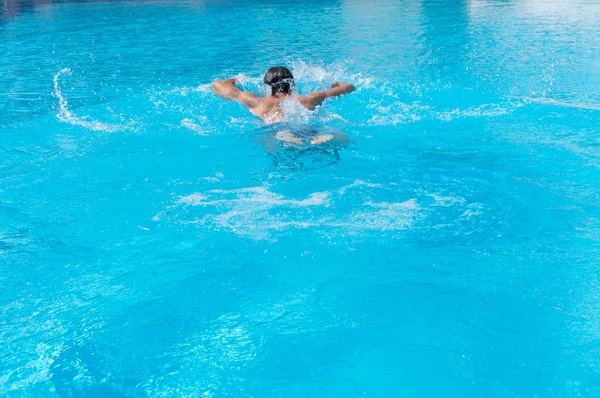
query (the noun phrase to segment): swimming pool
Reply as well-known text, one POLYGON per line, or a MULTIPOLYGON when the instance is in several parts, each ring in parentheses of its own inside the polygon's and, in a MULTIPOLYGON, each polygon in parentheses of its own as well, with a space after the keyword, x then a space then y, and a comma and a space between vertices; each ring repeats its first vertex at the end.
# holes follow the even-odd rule
POLYGON ((0 396, 70 397, 599 397, 600 383, 600 6, 592 1, 492 0, 451 1, 407 0, 272 1, 32 2, 0 1, 0 396), (317 149, 267 146, 270 130, 240 106, 212 96, 208 85, 213 79, 238 76, 244 88, 261 93, 260 77, 268 67, 281 64, 293 70, 300 93, 325 87, 337 80, 354 82, 357 92, 329 102, 314 114, 292 111, 287 122, 343 132, 351 139, 348 144, 317 149))

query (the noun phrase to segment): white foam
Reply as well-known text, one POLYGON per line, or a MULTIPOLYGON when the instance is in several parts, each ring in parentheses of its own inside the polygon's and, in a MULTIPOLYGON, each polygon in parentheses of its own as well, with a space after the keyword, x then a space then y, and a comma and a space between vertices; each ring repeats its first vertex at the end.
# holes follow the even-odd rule
POLYGON ((382 188, 381 184, 368 183, 364 181, 360 180, 356 180, 356 181, 350 184, 346 185, 336 191, 340 194, 345 194, 345 192, 349 189, 355 188, 357 187, 364 186, 372 188, 382 188))
POLYGON ((270 191, 268 186, 251 187, 232 189, 213 189, 180 197, 174 205, 168 207, 153 218, 156 222, 163 219, 185 225, 193 225, 219 230, 229 231, 237 235, 257 240, 276 240, 277 232, 292 228, 297 229, 314 229, 316 233, 323 232, 329 237, 339 234, 359 235, 365 232, 370 233, 374 231, 394 233, 410 229, 452 227, 454 222, 429 226, 414 226, 417 221, 441 212, 446 213, 450 207, 456 210, 456 221, 472 219, 483 215, 483 209, 480 203, 469 203, 464 197, 423 192, 416 197, 399 201, 375 201, 381 192, 387 199, 398 190, 396 183, 380 184, 357 180, 330 192, 314 192, 301 199, 292 198, 270 191), (347 199, 342 197, 354 189, 353 195, 358 195, 352 206, 348 205, 347 199), (193 210, 198 206, 202 210, 193 210), (181 205, 185 208, 177 210, 181 205))
MULTIPOLYGON (((287 198, 283 195, 272 192, 266 186, 242 188, 227 190, 211 190, 201 193, 195 193, 180 197, 174 206, 197 206, 205 208, 200 217, 189 220, 178 221, 179 223, 211 226, 215 228, 228 230, 238 235, 260 240, 271 239, 271 232, 291 228, 300 229, 330 227, 342 229, 343 233, 373 230, 396 231, 407 229, 420 217, 421 210, 415 198, 400 202, 380 202, 368 201, 360 202, 354 209, 348 209, 343 206, 331 211, 325 209, 335 206, 335 199, 342 196, 347 190, 362 186, 374 189, 387 189, 380 185, 357 180, 353 183, 342 187, 336 191, 334 196, 328 192, 313 192, 303 199, 287 198), (311 210, 310 207, 317 207, 323 210, 311 210)), ((153 217, 155 221, 174 213, 170 208, 153 217)), ((178 218, 181 212, 176 212, 178 218)))
POLYGON ((208 191, 205 195, 197 193, 181 197, 177 203, 195 206, 213 206, 223 204, 252 204, 258 206, 274 207, 275 206, 293 206, 297 207, 316 206, 326 205, 328 200, 328 192, 318 192, 310 194, 305 200, 297 200, 285 199, 282 195, 276 194, 270 191, 265 187, 252 187, 230 190, 214 190, 208 191), (209 197, 215 194, 228 195, 235 194, 237 198, 214 199, 210 201, 209 197))
POLYGON ((162 93, 171 94, 177 94, 185 97, 192 92, 205 93, 211 93, 212 90, 211 85, 213 83, 204 83, 197 86, 189 86, 179 87, 165 91, 162 93))
POLYGON ((211 88, 211 83, 206 83, 208 84, 202 84, 195 88, 194 91, 204 93, 210 93, 212 89, 211 88))
POLYGON ((367 106, 367 108, 374 109, 378 113, 371 117, 368 122, 369 125, 392 125, 413 123, 422 119, 424 113, 430 109, 417 104, 407 104, 401 101, 397 101, 386 106, 381 105, 381 103, 375 103, 367 106))
POLYGON ((530 102, 547 105, 553 106, 575 108, 589 110, 595 110, 600 111, 600 104, 594 104, 574 102, 570 102, 564 101, 548 98, 540 98, 524 97, 523 100, 530 102))
POLYGON ((79 126, 96 131, 114 132, 125 129, 124 127, 118 125, 103 123, 95 120, 91 120, 87 117, 79 117, 69 110, 67 99, 63 95, 59 83, 59 79, 62 74, 72 75, 72 72, 70 68, 63 68, 55 74, 53 81, 54 81, 54 95, 59 99, 59 110, 57 116, 58 119, 66 123, 79 126))
POLYGON ((232 77, 236 79, 236 83, 239 83, 240 85, 244 85, 248 84, 257 85, 261 83, 263 79, 256 77, 254 77, 254 78, 242 73, 239 74, 232 77))
POLYGON ((457 204, 463 204, 467 201, 465 199, 461 197, 449 196, 444 196, 436 194, 428 194, 427 196, 433 198, 435 202, 431 206, 450 207, 457 204))
POLYGON ((367 209, 352 214, 349 218, 339 221, 322 220, 321 224, 334 227, 342 228, 348 232, 367 230, 390 231, 399 231, 409 229, 417 218, 420 208, 415 198, 406 201, 389 203, 385 202, 380 203, 372 202, 367 202, 366 205, 371 208, 380 209, 375 211, 367 209))
MULTIPOLYGON (((331 82, 334 78, 335 74, 331 71, 326 70, 323 66, 317 66, 309 64, 303 61, 296 61, 291 64, 292 73, 295 79, 304 81, 313 82, 320 82, 330 80, 331 82)), ((341 71, 337 70, 339 76, 341 71)))
POLYGON ((192 120, 188 118, 186 118, 181 121, 181 126, 182 126, 201 135, 206 135, 206 133, 202 126, 196 123, 192 120))
POLYGON ((208 176, 206 177, 202 177, 197 180, 201 181, 213 182, 219 182, 221 181, 219 177, 214 176, 208 176))
POLYGON ((377 112, 369 119, 368 124, 373 125, 388 125, 407 124, 419 121, 425 119, 435 119, 448 122, 457 119, 484 117, 494 117, 506 115, 511 113, 518 108, 524 105, 522 102, 512 102, 497 104, 484 104, 464 109, 457 108, 450 110, 436 111, 432 107, 422 105, 418 103, 407 104, 401 101, 398 101, 385 106, 378 103, 371 104, 366 108, 373 109, 377 112))
POLYGON ((326 66, 320 65, 313 65, 301 60, 290 61, 292 72, 296 81, 312 83, 318 83, 329 88, 328 85, 336 81, 350 81, 354 83, 359 87, 370 87, 377 80, 370 76, 364 76, 361 74, 354 74, 348 73, 346 65, 342 64, 331 64, 326 66))
POLYGON ((484 104, 462 110, 458 108, 453 110, 434 113, 434 117, 440 120, 449 121, 460 118, 479 117, 493 117, 507 115, 523 105, 522 103, 508 103, 506 104, 484 104))
POLYGON ((207 197, 198 193, 193 194, 182 197, 179 199, 178 203, 190 205, 195 206, 199 205, 203 203, 203 201, 207 199, 207 197))
POLYGON ((306 123, 313 117, 313 113, 304 107, 297 99, 293 98, 287 98, 280 103, 280 106, 285 116, 279 121, 285 122, 294 123, 306 123))

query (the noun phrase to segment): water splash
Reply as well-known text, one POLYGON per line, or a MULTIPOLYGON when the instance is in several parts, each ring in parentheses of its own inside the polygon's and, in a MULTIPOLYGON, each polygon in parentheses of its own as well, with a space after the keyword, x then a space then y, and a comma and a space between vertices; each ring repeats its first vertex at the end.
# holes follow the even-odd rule
POLYGON ((437 120, 446 122, 450 122, 458 119, 492 117, 498 117, 508 115, 526 104, 521 101, 517 101, 476 105, 465 109, 458 108, 447 110, 436 110, 434 106, 423 105, 417 102, 410 104, 399 101, 386 105, 379 103, 375 103, 368 106, 369 109, 373 109, 374 113, 368 121, 367 125, 388 126, 402 124, 408 124, 424 120, 437 120))
POLYGON ((294 98, 289 98, 291 99, 286 99, 281 102, 281 108, 283 111, 284 117, 280 120, 281 122, 296 123, 307 123, 312 119, 313 113, 304 107, 298 100, 294 98))
POLYGON ((59 99, 59 109, 56 117, 63 122, 73 125, 80 126, 95 131, 99 131, 112 132, 124 130, 126 127, 118 125, 103 123, 99 121, 92 120, 85 116, 82 117, 75 115, 69 108, 68 100, 64 97, 60 88, 59 81, 60 76, 64 74, 71 75, 73 71, 69 68, 63 68, 55 74, 53 81, 54 81, 54 95, 59 99))
POLYGON ((276 206, 293 206, 297 207, 316 206, 326 205, 328 198, 328 192, 318 192, 310 194, 308 198, 303 200, 294 200, 286 199, 281 195, 269 191, 267 187, 251 187, 229 190, 212 190, 207 193, 210 197, 215 194, 220 195, 229 195, 234 194, 238 197, 235 199, 227 199, 207 200, 208 196, 197 193, 181 197, 178 203, 196 206, 216 205, 226 203, 252 203, 257 206, 267 207, 270 208, 276 206))
POLYGON ((380 189, 386 189, 382 185, 358 181, 345 185, 334 191, 313 192, 303 199, 289 198, 271 191, 268 186, 249 187, 227 190, 215 189, 179 197, 175 204, 156 215, 153 219, 156 222, 163 220, 169 222, 176 216, 176 222, 185 225, 190 224, 228 230, 238 235, 258 240, 271 240, 274 232, 290 228, 303 229, 312 228, 319 229, 326 228, 331 234, 331 228, 346 233, 365 231, 398 231, 408 229, 421 215, 421 210, 416 198, 390 202, 378 202, 364 198, 362 206, 348 210, 342 204, 342 197, 350 191, 356 189, 358 195, 362 197, 361 187, 380 189), (183 209, 188 215, 181 219, 179 209, 183 209), (197 218, 198 213, 202 213, 201 217, 197 218), (200 207, 200 211, 193 209, 200 207))
POLYGON ((188 118, 186 118, 181 121, 181 126, 184 127, 201 135, 206 135, 206 131, 204 130, 202 126, 196 123, 192 120, 188 118))
POLYGON ((291 60, 290 64, 293 74, 296 80, 313 85, 316 83, 318 88, 329 88, 332 82, 341 81, 350 81, 359 87, 370 87, 375 79, 371 76, 365 76, 361 73, 350 73, 347 66, 342 63, 335 63, 327 66, 321 65, 315 65, 302 60, 291 60))
POLYGON ((539 97, 539 98, 528 97, 524 97, 523 100, 527 102, 559 107, 571 108, 575 108, 579 109, 600 111, 600 105, 591 103, 570 102, 548 98, 539 97))

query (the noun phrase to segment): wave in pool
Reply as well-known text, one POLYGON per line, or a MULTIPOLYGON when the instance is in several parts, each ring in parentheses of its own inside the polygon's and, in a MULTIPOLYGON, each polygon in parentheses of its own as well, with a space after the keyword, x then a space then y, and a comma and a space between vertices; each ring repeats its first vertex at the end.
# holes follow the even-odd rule
POLYGON ((153 221, 160 224, 194 225, 204 228, 229 231, 240 236, 257 240, 277 240, 272 233, 289 229, 308 229, 325 235, 396 232, 428 228, 464 228, 469 226, 459 225, 464 222, 473 223, 477 217, 484 215, 481 203, 471 202, 462 197, 423 192, 413 197, 404 198, 374 199, 378 195, 384 197, 394 190, 395 185, 374 183, 358 180, 331 191, 314 192, 303 198, 290 198, 272 191, 268 185, 230 189, 212 189, 179 197, 174 203, 153 217, 153 221), (436 207, 453 208, 454 217, 450 220, 438 220, 429 225, 417 223, 430 215, 436 216, 436 207), (362 204, 351 209, 347 209, 345 204, 348 199, 362 204))

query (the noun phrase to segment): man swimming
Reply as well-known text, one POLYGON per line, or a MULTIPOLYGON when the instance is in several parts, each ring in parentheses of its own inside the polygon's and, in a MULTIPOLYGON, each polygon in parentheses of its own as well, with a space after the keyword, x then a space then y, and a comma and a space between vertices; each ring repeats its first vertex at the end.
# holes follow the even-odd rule
MULTIPOLYGON (((340 96, 354 91, 355 87, 349 83, 337 82, 333 83, 330 89, 314 92, 307 95, 301 95, 293 94, 294 78, 291 72, 286 67, 278 66, 269 69, 264 76, 263 82, 271 87, 271 96, 263 98, 254 93, 240 90, 235 85, 237 79, 218 80, 212 83, 213 93, 227 100, 234 100, 246 106, 252 113, 268 123, 279 122, 284 116, 282 101, 291 99, 296 100, 308 110, 313 110, 328 98, 340 96)), ((302 139, 296 136, 290 130, 284 130, 276 133, 276 138, 292 143, 302 144, 302 139)), ((331 140, 334 135, 318 135, 310 140, 311 144, 318 144, 331 140)))

